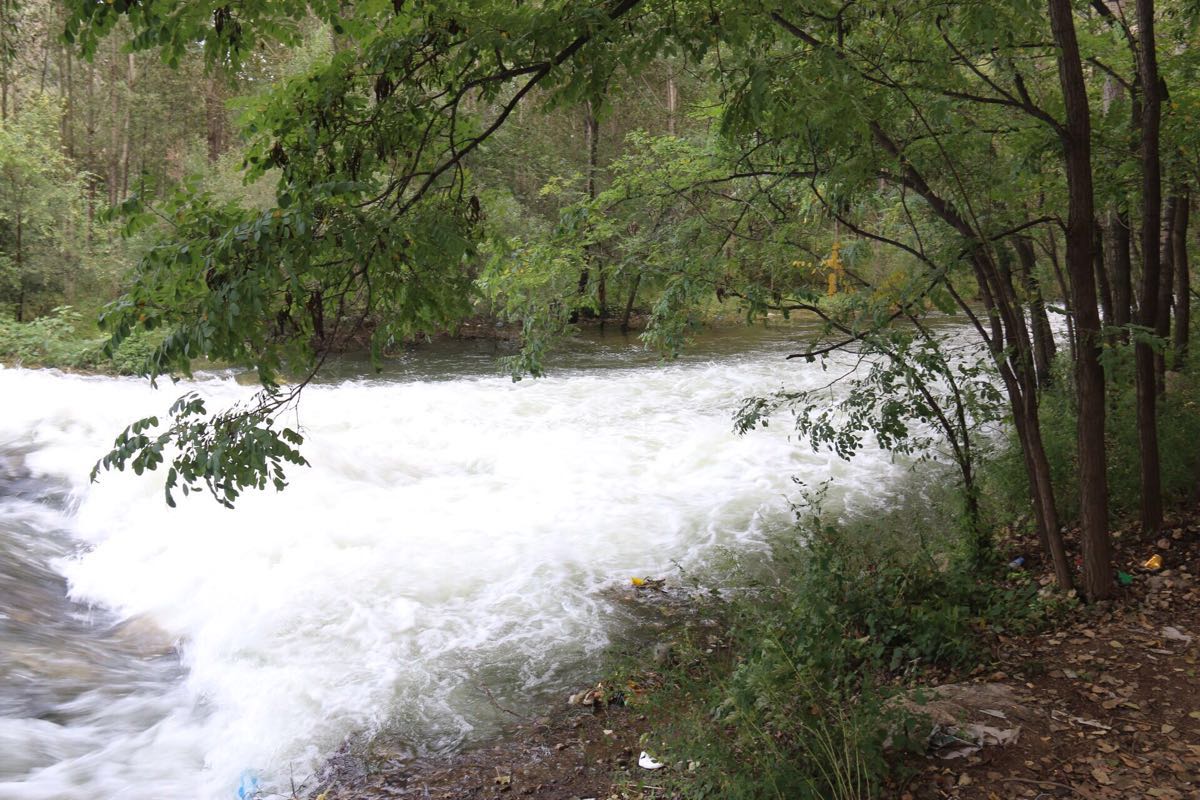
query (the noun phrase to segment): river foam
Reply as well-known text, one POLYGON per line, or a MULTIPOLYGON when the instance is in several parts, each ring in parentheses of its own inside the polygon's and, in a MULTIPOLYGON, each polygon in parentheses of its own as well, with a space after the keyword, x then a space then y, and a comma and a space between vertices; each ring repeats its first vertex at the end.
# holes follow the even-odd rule
MULTIPOLYGON (((141 414, 160 413, 185 389, 195 389, 219 406, 251 392, 227 377, 152 390, 141 381, 0 368, 0 452, 20 453, 32 480, 65 493, 41 535, 61 542, 44 560, 69 590, 75 629, 59 635, 91 641, 112 665, 68 678, 62 693, 41 704, 0 704, 0 798, 232 798, 239 784, 255 783, 267 793, 303 780, 348 736, 386 727, 409 741, 416 754, 449 750, 489 730, 496 716, 478 686, 486 680, 501 698, 515 702, 564 690, 610 640, 614 615, 607 591, 632 577, 701 567, 723 547, 760 547, 768 532, 787 523, 793 475, 813 483, 836 475, 854 503, 872 497, 897 469, 885 455, 870 450, 849 464, 789 442, 785 423, 741 438, 732 433, 731 414, 744 396, 830 380, 818 366, 784 362, 777 346, 668 366, 565 370, 536 382, 461 373, 445 379, 361 379, 309 388, 298 411, 312 469, 292 468, 286 492, 246 495, 232 512, 203 495, 186 498, 172 511, 162 502, 161 475, 108 474, 89 487, 86 472, 123 426, 141 414), (112 633, 140 623, 178 650, 139 649, 112 633)), ((9 669, 22 686, 53 681, 54 654, 9 669)), ((29 498, 6 498, 0 536, 29 543, 35 535, 14 533, 29 498)))

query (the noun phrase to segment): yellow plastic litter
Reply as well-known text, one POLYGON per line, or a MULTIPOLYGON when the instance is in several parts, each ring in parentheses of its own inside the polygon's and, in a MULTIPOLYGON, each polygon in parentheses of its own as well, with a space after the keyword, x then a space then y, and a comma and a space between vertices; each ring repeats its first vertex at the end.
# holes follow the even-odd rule
POLYGON ((1161 555, 1155 554, 1142 564, 1143 567, 1150 570, 1158 570, 1162 568, 1163 564, 1163 560, 1161 555))
POLYGON ((631 580, 631 584, 636 587, 644 586, 646 583, 645 579, 638 577, 632 577, 631 580))

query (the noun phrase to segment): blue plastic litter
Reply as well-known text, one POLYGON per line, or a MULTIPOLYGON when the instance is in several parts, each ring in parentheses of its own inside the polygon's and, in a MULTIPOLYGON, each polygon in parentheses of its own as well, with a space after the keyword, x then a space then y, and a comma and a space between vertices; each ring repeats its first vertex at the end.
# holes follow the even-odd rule
POLYGON ((236 797, 240 800, 250 800, 258 796, 259 784, 258 777, 250 770, 246 770, 242 774, 239 780, 239 784, 236 791, 236 797))
POLYGON ((1020 568, 1025 562, 1025 558, 1021 556, 1018 557, 1009 562, 1008 566, 1013 569, 1020 568))

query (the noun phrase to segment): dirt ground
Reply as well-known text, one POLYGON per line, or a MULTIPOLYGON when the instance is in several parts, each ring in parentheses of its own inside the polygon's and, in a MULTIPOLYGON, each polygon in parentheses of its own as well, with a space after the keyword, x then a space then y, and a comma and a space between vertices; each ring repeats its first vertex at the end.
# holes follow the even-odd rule
POLYGON ((975 677, 980 684, 999 684, 1011 690, 1020 720, 989 716, 994 728, 1018 731, 1015 741, 947 760, 932 756, 899 796, 907 799, 946 798, 977 800, 1074 797, 1089 800, 1153 798, 1197 800, 1200 793, 1200 515, 1170 518, 1163 536, 1148 539, 1128 529, 1117 532, 1117 567, 1134 579, 1117 600, 1069 614, 1069 625, 1034 636, 997 640, 997 662, 975 677), (1159 570, 1146 569, 1141 564, 1157 553, 1164 563, 1159 570))
MULTIPOLYGON (((1200 512, 1170 518, 1162 536, 1148 539, 1128 529, 1116 531, 1117 568, 1133 578, 1115 600, 1069 612, 1062 627, 1028 637, 995 637, 992 660, 967 675, 944 675, 925 711, 938 723, 929 754, 900 765, 909 778, 885 794, 895 800, 1048 800, 1052 798, 1200 800, 1200 512), (1149 569, 1143 563, 1157 553, 1163 566, 1149 569)), ((319 797, 328 800, 404 797, 437 799, 527 797, 543 800, 627 800, 669 797, 654 781, 665 773, 639 768, 640 738, 651 725, 636 709, 602 702, 590 704, 590 697, 572 706, 565 703, 537 720, 515 724, 509 735, 495 744, 434 762, 377 761, 369 772, 351 763, 339 765, 319 797)), ((1028 542, 1009 542, 1013 554, 1034 546, 1028 542)))

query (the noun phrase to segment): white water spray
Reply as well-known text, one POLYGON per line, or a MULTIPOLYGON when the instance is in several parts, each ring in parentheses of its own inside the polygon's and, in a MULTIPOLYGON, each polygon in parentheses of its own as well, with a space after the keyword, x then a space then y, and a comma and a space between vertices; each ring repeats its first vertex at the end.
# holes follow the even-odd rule
MULTIPOLYGON (((37 486, 63 486, 69 500, 48 506, 32 496, 0 498, 0 547, 46 550, 29 558, 66 579, 71 601, 60 610, 72 623, 32 650, 10 630, 10 664, 0 657, 0 773, 0 798, 231 798, 248 774, 267 792, 306 778, 349 736, 388 726, 424 753, 448 750, 482 734, 495 719, 477 685, 492 679, 508 699, 539 698, 589 677, 586 664, 608 643, 614 614, 606 591, 632 577, 702 567, 720 547, 759 547, 768 531, 787 524, 795 474, 812 483, 835 476, 851 504, 877 495, 897 469, 886 455, 870 449, 848 464, 787 440, 786 422, 744 437, 732 433, 731 416, 744 396, 827 382, 819 366, 784 362, 777 347, 673 366, 571 370, 534 382, 470 376, 439 380, 360 380, 308 388, 299 413, 311 469, 292 468, 286 492, 245 495, 234 512, 194 494, 173 510, 164 506, 160 475, 106 474, 96 487, 85 483, 91 465, 128 421, 163 409, 190 387, 220 407, 250 394, 233 380, 214 378, 152 392, 142 381, 0 369, 0 452, 18 453, 37 486), (59 688, 37 703, 26 696, 41 684, 59 688), (156 628, 178 651, 146 643, 156 628)), ((35 619, 19 630, 44 630, 35 619)))

